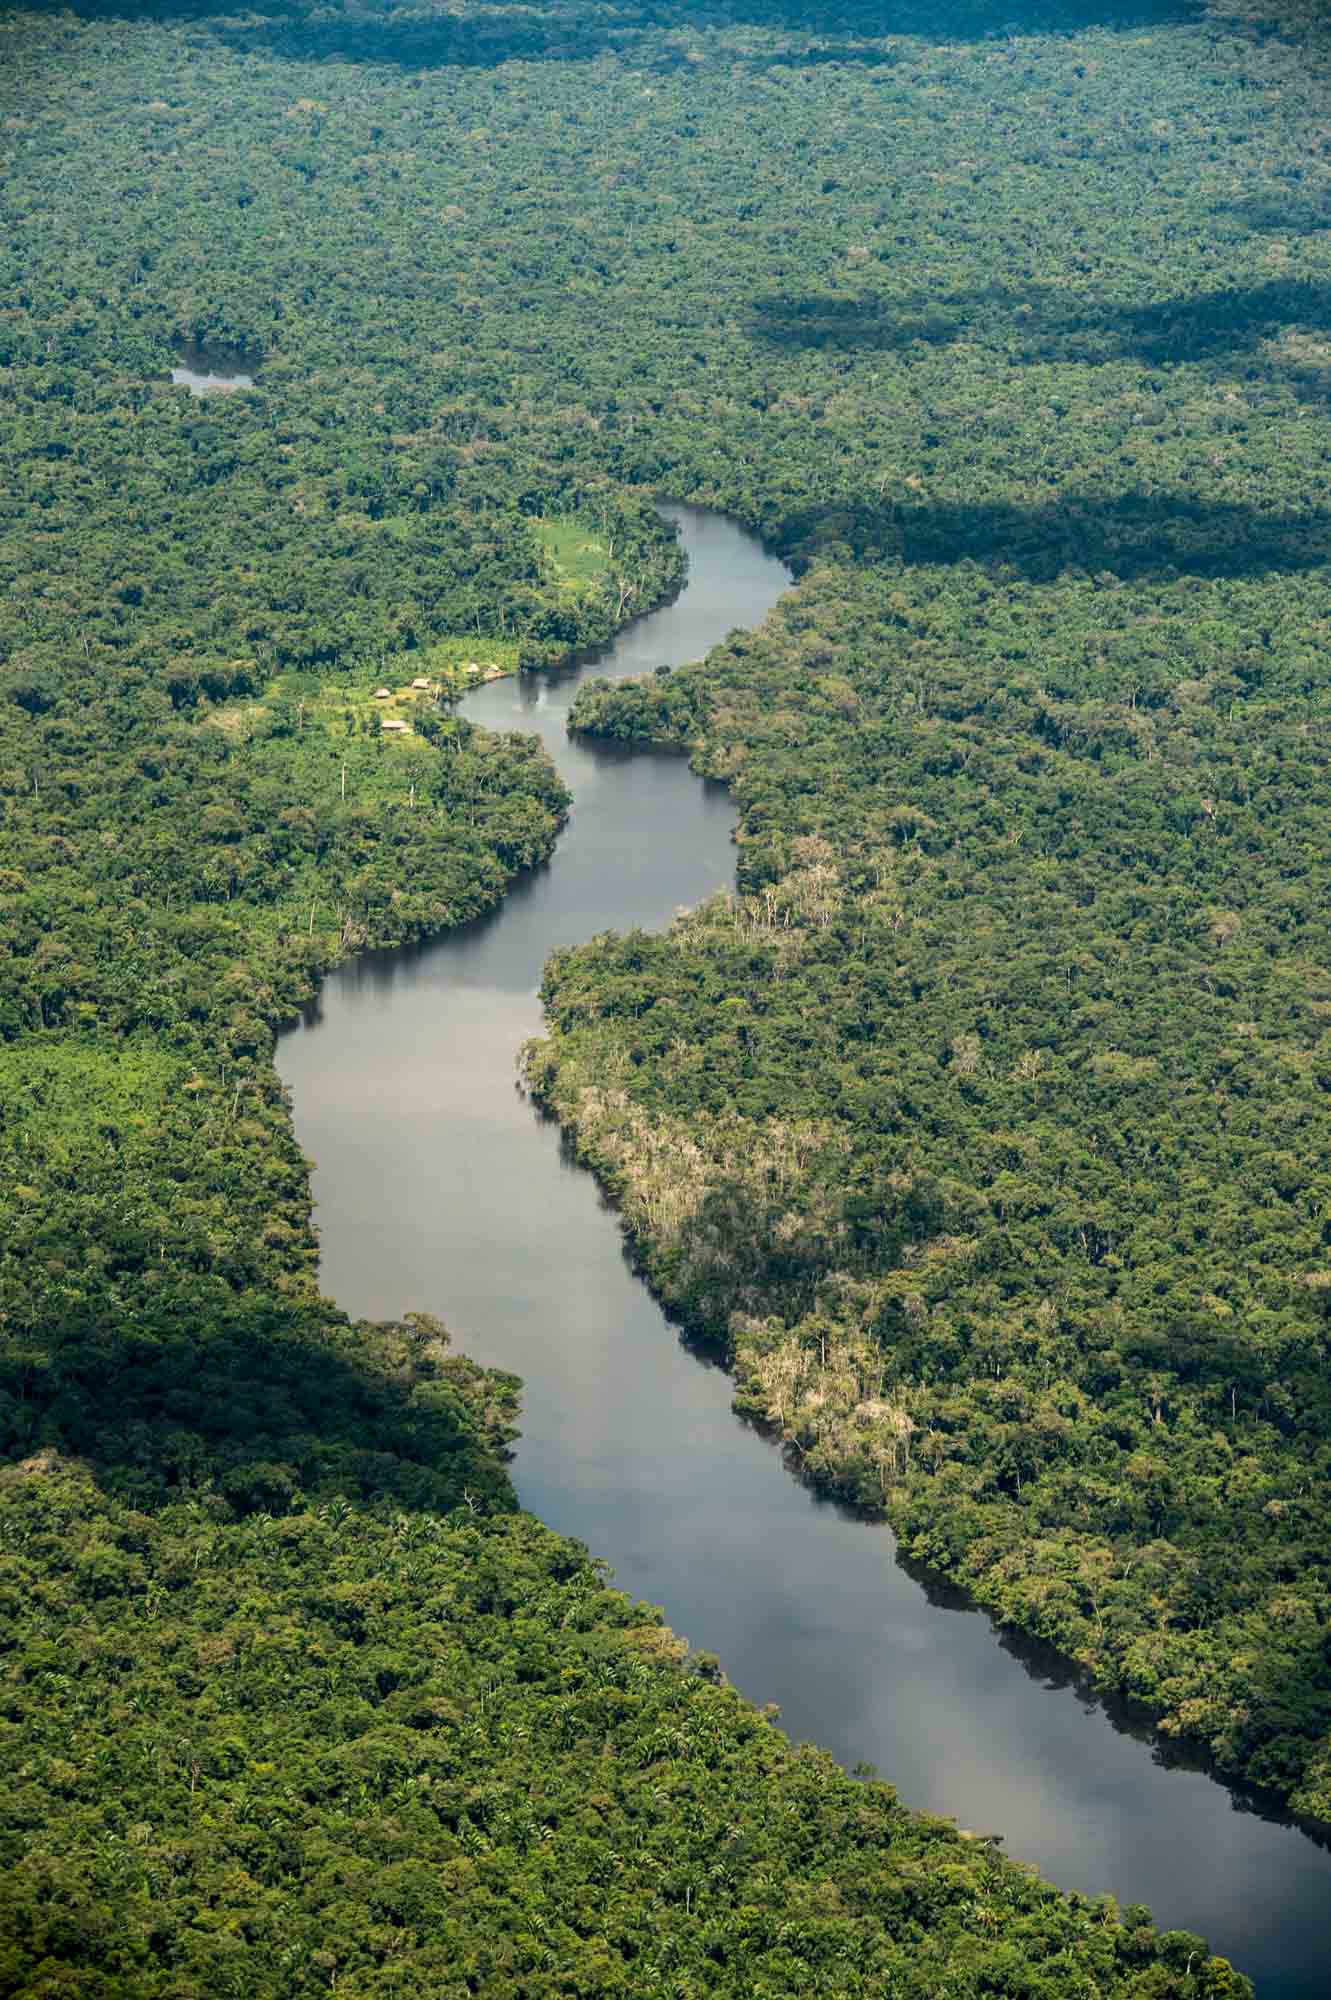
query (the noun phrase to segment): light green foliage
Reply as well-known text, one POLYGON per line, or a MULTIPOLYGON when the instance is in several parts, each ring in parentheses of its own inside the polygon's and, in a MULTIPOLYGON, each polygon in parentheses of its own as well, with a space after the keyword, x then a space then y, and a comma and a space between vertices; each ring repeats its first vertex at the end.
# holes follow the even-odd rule
POLYGON ((792 556, 802 585, 769 632, 636 692, 585 697, 585 725, 689 746, 740 798, 742 895, 660 940, 602 941, 552 970, 553 1040, 533 1072, 623 1195, 650 1273, 736 1360, 745 1407, 777 1417, 816 1478, 891 1509, 910 1546, 1254 1774, 1327 1811, 1326 1007, 1327 314, 1326 40, 1285 40, 1244 7, 1040 0, 1015 24, 1006 5, 557 6, 122 15, 83 8, 1 16, 0 1033, 3 1055, 0 1437, 18 1472, 3 1494, 7 1916, 0 1991, 17 1996, 467 1992, 1224 1995, 1242 1987, 1196 1945, 1051 1892, 783 1743, 727 1691, 639 1653, 581 1554, 505 1514, 514 1386, 449 1357, 429 1327, 350 1328, 313 1294, 307 1182, 270 1061, 272 1035, 339 951, 419 937, 492 906, 516 870, 548 854, 567 800, 531 745, 481 738, 431 701, 397 706, 413 737, 375 735, 373 688, 401 689, 446 653, 536 667, 596 641, 679 580, 649 496, 668 490, 733 509, 792 556), (178 341, 231 341, 253 361, 254 389, 198 402, 166 380, 178 341))
MULTIPOLYGON (((419 673, 437 680, 446 697, 455 698, 487 680, 514 674, 522 662, 523 649, 519 641, 472 635, 467 637, 444 637, 425 649, 418 659, 395 664, 409 666, 413 680, 419 673)), ((402 713, 402 702, 414 701, 409 682, 396 707, 387 711, 402 713)))
POLYGON ((535 522, 534 527, 555 579, 560 588, 575 596, 582 594, 602 581, 608 574, 612 558, 608 543, 582 523, 565 515, 535 522))

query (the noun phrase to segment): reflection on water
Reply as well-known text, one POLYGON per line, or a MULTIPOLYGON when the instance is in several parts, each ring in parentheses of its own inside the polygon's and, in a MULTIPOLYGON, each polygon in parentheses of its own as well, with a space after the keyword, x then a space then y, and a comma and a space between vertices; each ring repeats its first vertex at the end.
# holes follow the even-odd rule
POLYGON ((196 395, 232 392, 253 387, 255 382, 256 359, 242 349, 221 344, 178 343, 176 349, 179 361, 170 371, 172 384, 187 387, 196 395))
MULTIPOLYGON (((514 1086, 514 1051, 541 1025, 536 986, 549 951, 607 928, 663 924, 674 910, 733 880, 732 809, 724 790, 701 785, 678 757, 612 754, 566 740, 565 719, 581 671, 561 677, 498 681, 468 698, 467 714, 489 726, 538 732, 568 778, 576 804, 552 862, 524 879, 496 914, 424 948, 356 960, 336 973, 309 1025, 282 1040, 278 1063, 293 1092, 298 1138, 315 1160, 325 1288, 353 1313, 381 1317, 417 1307, 440 1313, 468 1352, 525 1378, 525 1421, 514 1473, 523 1503, 609 1560, 622 1588, 661 1604, 675 1629, 719 1657, 732 1680, 755 1701, 779 1703, 792 1736, 820 1741, 845 1762, 872 1761, 909 1802, 991 1832, 1063 1887, 1148 1903, 1164 1925, 1195 1930, 1251 1973, 1268 2000, 1326 2000, 1331 1949, 1331 1862, 1295 1828, 1268 1820, 1195 1769, 1167 1768, 1161 1752, 1080 1696, 1062 1665, 995 1633, 957 1594, 920 1586, 897 1561, 890 1531, 820 1502, 782 1471, 778 1452, 732 1414, 728 1379, 690 1354, 626 1262, 617 1226, 593 1183, 514 1086)), ((677 602, 627 630, 594 671, 622 676, 697 657, 733 627, 757 625, 789 581, 783 568, 729 521, 675 507, 690 556, 690 585, 677 602)))

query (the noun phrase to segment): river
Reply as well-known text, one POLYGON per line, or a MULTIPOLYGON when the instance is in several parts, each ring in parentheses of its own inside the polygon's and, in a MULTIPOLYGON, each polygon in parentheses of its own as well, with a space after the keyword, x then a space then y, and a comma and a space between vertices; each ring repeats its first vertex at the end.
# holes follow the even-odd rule
POLYGON ((517 883, 497 913, 424 947, 363 957, 336 970, 309 1020, 279 1043, 278 1066, 292 1093, 298 1140, 314 1161, 324 1289, 354 1316, 387 1317, 415 1307, 441 1315, 466 1353, 524 1377, 524 1429, 513 1470, 522 1504, 610 1561, 621 1588, 663 1606, 673 1628, 720 1658, 728 1677, 755 1702, 777 1702, 791 1736, 819 1741, 846 1763, 873 1762, 907 1802, 992 1833, 1062 1887, 1147 1903, 1162 1926, 1197 1931, 1256 1980, 1261 2000, 1324 2000, 1331 1991, 1331 1856, 1198 1770, 1167 1766, 1151 1741, 1120 1726, 1033 1652, 1002 1641, 987 1618, 919 1585, 897 1562, 891 1532, 816 1499, 785 1472, 778 1451, 733 1416, 728 1378, 690 1353, 626 1261, 616 1218, 515 1084, 514 1052, 542 1024, 536 988, 550 951, 609 928, 663 925, 675 909, 733 881, 733 811, 725 790, 694 778, 683 759, 569 741, 565 716, 583 675, 629 676, 698 657, 733 628, 758 625, 791 580, 785 568, 733 522, 671 504, 691 561, 681 597, 628 628, 597 662, 561 675, 495 682, 467 698, 466 715, 487 727, 539 733, 575 796, 553 860, 517 883))

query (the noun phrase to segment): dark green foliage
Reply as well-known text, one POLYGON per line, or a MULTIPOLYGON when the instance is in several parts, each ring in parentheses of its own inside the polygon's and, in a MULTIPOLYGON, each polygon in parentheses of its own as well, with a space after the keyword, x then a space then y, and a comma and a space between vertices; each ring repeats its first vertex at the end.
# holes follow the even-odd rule
POLYGON ((26 2000, 73 1993, 95 2000, 214 2000, 223 1995, 486 1996, 795 1995, 992 1995, 1061 2000, 1071 1986, 1116 1999, 1240 2000, 1250 1988, 1185 1934, 1154 1934, 1140 1912, 1057 1894, 978 1839, 898 1807, 888 1786, 855 1782, 818 1751, 793 1749, 761 1714, 690 1666, 653 1614, 608 1589, 583 1551, 524 1516, 482 1518, 453 1486, 454 1511, 369 1516, 341 1501, 236 1522, 207 1498, 146 1514, 109 1501, 75 1468, 42 1458, 0 1476, 0 1746, 11 1746, 0 1857, 0 1994, 26 2000))
POLYGON ((1287 598, 1286 629, 1239 650, 1251 586, 1199 601, 1197 587, 1008 586, 956 569, 881 576, 823 568, 765 634, 646 689, 588 690, 574 721, 605 732, 678 741, 696 728, 701 768, 730 776, 743 808, 739 906, 707 909, 672 939, 606 940, 554 963, 546 991, 556 1033, 535 1074, 636 1208, 632 1120, 581 1111, 582 1088, 612 1079, 633 1105, 701 1136, 711 1166, 672 1240, 643 1239, 649 1269, 698 1327, 733 1351, 747 1406, 787 1429, 811 1478, 889 1508, 911 1553, 962 1578, 1006 1616, 1055 1641, 1237 1768, 1325 1813, 1331 1674, 1327 1656, 1331 1125, 1326 1029, 1331 993, 1323 688, 1298 633, 1315 608, 1287 598), (808 1126, 800 1165, 745 1179, 724 1162, 781 1154, 785 1128, 808 1126), (914 1448, 895 1444, 904 1412, 914 1448))
POLYGON ((782 1424, 812 1475, 892 1510, 910 1545, 1248 1771, 1328 1810, 1326 1007, 1327 214, 1324 37, 1165 0, 1052 0, 1028 10, 731 0, 721 7, 102 8, 0 15, 0 923, 0 1391, 5 1888, 0 1990, 18 1997, 465 1993, 1226 1995, 1242 1985, 1185 1939, 1062 1897, 783 1740, 607 1591, 581 1554, 507 1510, 514 1385, 449 1358, 425 1324, 353 1329, 316 1296, 307 1181, 270 1063, 272 1037, 339 951, 416 938, 485 909, 552 844, 567 800, 529 745, 481 739, 431 700, 396 743, 366 706, 377 681, 405 688, 440 640, 491 637, 536 666, 600 638, 679 575, 648 498, 664 488, 735 509, 793 557, 804 584, 772 631, 635 692, 584 696, 586 726, 690 748, 741 797, 743 903, 709 910, 675 940, 603 941, 553 968, 554 1040, 535 1072, 624 1197, 652 1276, 733 1353, 745 1406, 782 1424), (242 349, 257 386, 200 403, 166 377, 190 342, 242 349), (533 524, 576 513, 608 551, 591 588, 566 589, 533 524), (649 1127, 666 1170, 695 1150, 670 1232, 634 1211, 649 1127))

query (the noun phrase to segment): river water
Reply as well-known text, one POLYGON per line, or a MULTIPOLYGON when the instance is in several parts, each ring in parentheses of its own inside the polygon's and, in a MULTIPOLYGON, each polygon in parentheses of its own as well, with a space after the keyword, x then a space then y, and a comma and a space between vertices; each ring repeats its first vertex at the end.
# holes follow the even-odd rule
POLYGON ((778 1451, 733 1416, 727 1376, 691 1355, 626 1261, 615 1216, 515 1084, 514 1052, 542 1023, 536 988, 550 951, 607 929, 654 925, 733 879, 733 811, 724 789, 698 781, 682 759, 569 741, 565 716, 583 675, 630 676, 698 657, 735 627, 757 626, 789 583, 788 571, 731 521, 672 504, 691 565, 680 599, 632 625, 595 664, 558 676, 499 681, 467 697, 466 715, 489 728, 537 732, 572 788, 575 804, 552 861, 518 883, 495 914, 423 948, 366 956, 335 971, 312 1018, 280 1042, 277 1063, 293 1097, 297 1135, 314 1164, 324 1289, 354 1316, 387 1317, 416 1307, 442 1316, 466 1353, 524 1377, 524 1430, 514 1469, 521 1503, 609 1560, 621 1588, 663 1606, 673 1629, 720 1658, 728 1677, 756 1702, 776 1701, 792 1737, 820 1742, 846 1763, 873 1762, 907 1802, 992 1833, 1062 1887, 1147 1903, 1163 1927, 1194 1929, 1256 1979, 1261 2000, 1326 2000, 1331 1993, 1331 1855, 1198 1771, 1166 1766, 1159 1751, 1066 1685, 1056 1666, 999 1638, 987 1618, 921 1586, 897 1563, 891 1533, 817 1500, 785 1472, 778 1451))

